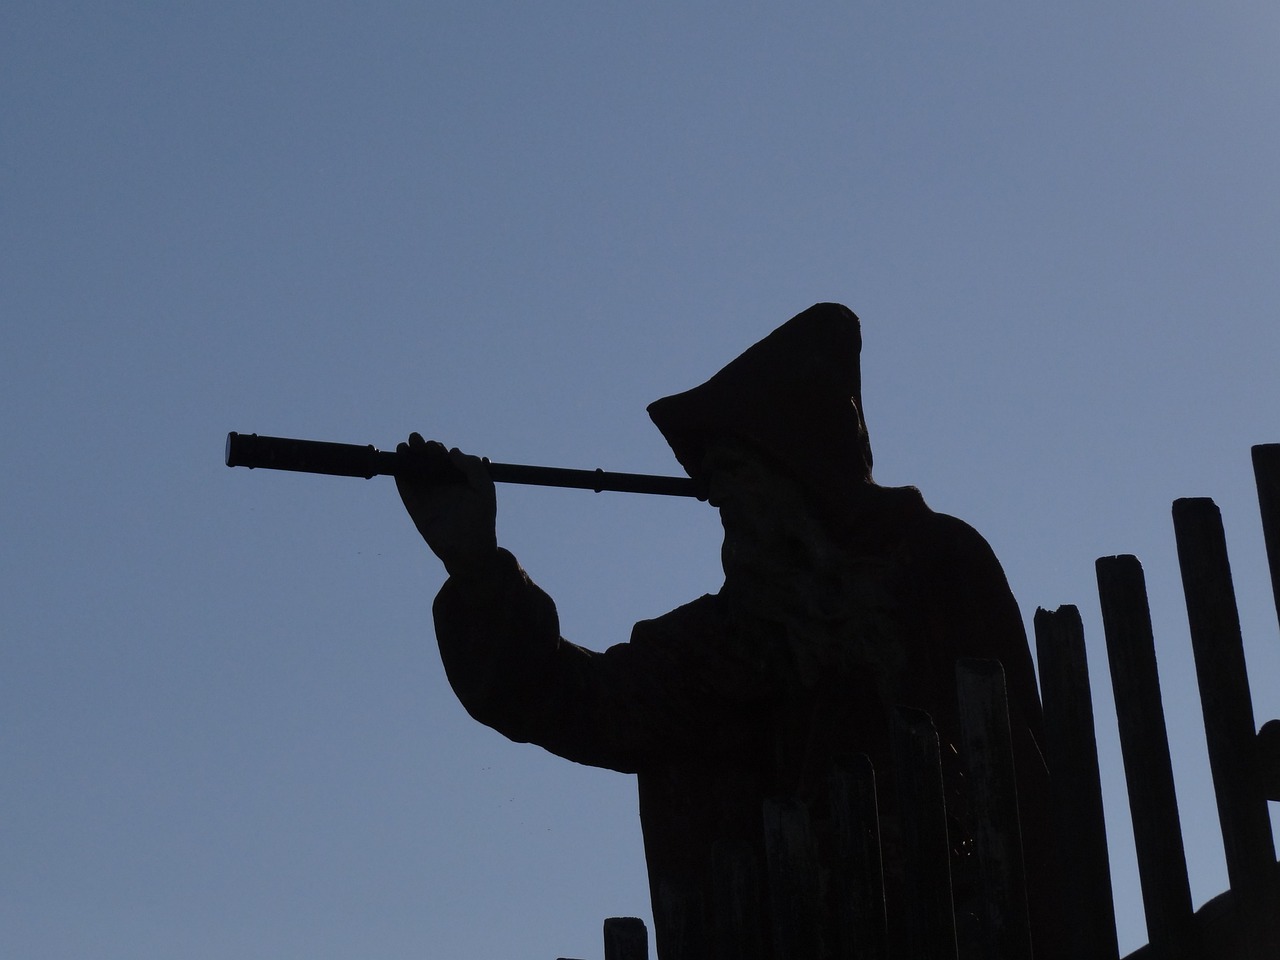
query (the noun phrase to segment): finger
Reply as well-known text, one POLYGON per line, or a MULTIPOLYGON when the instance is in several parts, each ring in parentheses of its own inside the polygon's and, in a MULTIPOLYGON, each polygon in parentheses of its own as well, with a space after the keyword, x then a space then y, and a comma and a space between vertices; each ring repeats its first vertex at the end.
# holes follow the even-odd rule
POLYGON ((458 469, 472 486, 482 485, 491 481, 487 470, 482 459, 465 453, 455 447, 449 451, 448 457, 453 466, 458 469))
POLYGON ((492 481, 482 460, 476 457, 462 454, 450 457, 452 465, 461 472, 470 486, 479 489, 491 485, 492 481))

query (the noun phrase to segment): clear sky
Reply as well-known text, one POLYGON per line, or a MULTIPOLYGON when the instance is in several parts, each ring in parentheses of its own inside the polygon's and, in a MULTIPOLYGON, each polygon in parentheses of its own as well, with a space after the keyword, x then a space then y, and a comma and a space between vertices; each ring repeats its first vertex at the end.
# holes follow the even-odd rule
MULTIPOLYGON (((404 517, 392 483, 225 469, 222 439, 232 430, 391 446, 413 429, 498 460, 660 473, 679 470, 643 407, 696 383, 813 301, 841 300, 863 317, 865 402, 880 483, 918 485, 933 506, 976 525, 1000 555, 1029 625, 1036 606, 1080 605, 1088 633, 1123 950, 1145 942, 1094 578, 1095 557, 1134 552, 1146 564, 1196 903, 1226 888, 1168 512, 1175 497, 1213 496, 1224 510, 1260 722, 1280 714, 1279 652, 1248 447, 1279 440, 1280 13, 1272 2, 893 4, 238 2, 166 4, 10 0, 0 17, 0 396, 3 404, 0 631, 0 955, 17 958, 598 958, 603 917, 649 913, 633 780, 513 744, 473 722, 451 696, 435 651, 428 608, 443 575, 404 517)), ((626 639, 631 624, 718 587, 719 522, 706 504, 623 495, 501 488, 499 535, 558 602, 565 636, 597 649, 626 639)))

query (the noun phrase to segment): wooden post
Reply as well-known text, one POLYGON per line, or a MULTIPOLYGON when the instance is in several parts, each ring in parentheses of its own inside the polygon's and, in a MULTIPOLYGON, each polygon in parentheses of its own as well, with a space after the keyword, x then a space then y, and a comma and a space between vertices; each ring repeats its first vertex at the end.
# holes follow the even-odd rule
POLYGON ((888 960, 887 927, 874 766, 866 755, 859 755, 848 764, 838 767, 829 779, 829 793, 837 853, 832 881, 837 894, 837 908, 842 911, 837 920, 837 939, 833 956, 855 960, 888 960))
POLYGON ((1142 567, 1136 557, 1126 555, 1098 559, 1096 568, 1131 814, 1148 936, 1156 956, 1163 958, 1199 957, 1196 947, 1191 898, 1157 670, 1153 635, 1142 567))
POLYGON ((1034 621, 1045 727, 1045 746, 1051 778, 1056 852, 1066 923, 1066 955, 1097 960, 1118 960, 1119 953, 1093 712, 1083 628, 1078 609, 1067 604, 1056 611, 1037 610, 1034 621))
POLYGON ((1280 618, 1280 444, 1255 445, 1251 450, 1259 501, 1260 511, 1274 597, 1278 618, 1280 618))
POLYGON ((1208 751, 1231 887, 1242 888, 1263 883, 1272 875, 1275 857, 1269 812, 1259 784, 1256 765, 1256 729, 1244 656, 1241 631, 1220 511, 1210 498, 1175 500, 1172 511, 1205 727, 1208 751))
POLYGON ((819 892, 812 828, 808 811, 801 801, 789 799, 774 799, 763 802, 765 844, 769 878, 768 883, 773 923, 773 949, 776 957, 818 957, 822 955, 819 916, 819 892))
POLYGON ((922 711, 899 706, 894 711, 893 744, 897 810, 902 834, 906 887, 903 911, 906 926, 907 960, 945 960, 958 957, 951 885, 948 836, 938 737, 930 716, 922 711))
POLYGON ((772 954, 769 941, 771 933, 764 921, 763 882, 754 851, 744 840, 730 843, 721 837, 712 847, 712 865, 713 877, 707 899, 710 906, 707 912, 705 937, 701 939, 705 950, 713 949, 716 943, 737 943, 739 952, 734 960, 771 960, 772 954))
POLYGON ((641 919, 630 917, 607 918, 604 922, 604 960, 648 960, 648 944, 647 929, 641 919))
POLYGON ((975 825, 975 850, 982 882, 982 957, 992 960, 1031 960, 1032 950, 1017 793, 1004 671, 998 660, 962 659, 956 667, 962 746, 969 782, 969 797, 975 825))
MULTIPOLYGON (((1277 615, 1280 620, 1280 444, 1256 445, 1252 449, 1252 458, 1258 492, 1261 518, 1277 615)), ((1271 800, 1280 800, 1280 721, 1273 720, 1264 724, 1259 732, 1258 743, 1263 793, 1271 800)))

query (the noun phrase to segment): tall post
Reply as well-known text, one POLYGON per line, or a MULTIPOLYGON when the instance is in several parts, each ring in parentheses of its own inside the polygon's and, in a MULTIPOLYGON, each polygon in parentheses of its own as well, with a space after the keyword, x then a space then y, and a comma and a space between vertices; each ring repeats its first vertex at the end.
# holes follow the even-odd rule
POLYGON ((1280 444, 1255 445, 1251 450, 1259 501, 1260 511, 1277 614, 1280 619, 1280 444))
POLYGON ((1163 958, 1192 958, 1197 956, 1191 897, 1155 656, 1154 640, 1142 567, 1135 556, 1104 557, 1095 562, 1125 771, 1148 936, 1156 955, 1163 958))
POLYGON ((1037 610, 1034 621, 1045 727, 1046 749, 1053 790, 1053 816, 1057 862, 1061 871, 1059 887, 1066 905, 1063 913, 1073 919, 1066 926, 1067 956, 1118 960, 1119 952, 1093 712, 1083 628, 1078 608, 1066 605, 1053 612, 1037 610))
POLYGON ((1265 882, 1273 872, 1275 856, 1269 812, 1259 784, 1256 760, 1256 730, 1244 655, 1241 630, 1220 511, 1210 498, 1175 500, 1172 511, 1213 781, 1231 887, 1239 889, 1265 882))
MULTIPOLYGON (((1259 501, 1260 512, 1277 615, 1280 620, 1280 444, 1255 445, 1251 450, 1259 501)), ((1280 800, 1280 720, 1270 720, 1259 731, 1258 743, 1263 793, 1269 800, 1280 800)))

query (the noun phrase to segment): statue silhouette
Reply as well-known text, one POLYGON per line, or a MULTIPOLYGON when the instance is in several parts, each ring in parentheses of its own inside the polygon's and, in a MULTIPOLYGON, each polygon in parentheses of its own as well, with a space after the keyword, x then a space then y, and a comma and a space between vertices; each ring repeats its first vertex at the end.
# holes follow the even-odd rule
POLYGON ((570 760, 636 774, 659 956, 666 960, 776 958, 762 816, 764 801, 782 799, 807 805, 817 832, 815 917, 823 956, 831 955, 836 892, 827 889, 829 845, 824 842, 823 778, 848 758, 866 754, 876 769, 891 943, 904 939, 895 900, 909 881, 894 856, 901 820, 891 775, 890 722, 895 705, 908 704, 931 714, 941 741, 957 909, 973 889, 960 742, 954 663, 961 657, 1000 659, 1006 673, 1036 953, 1053 954, 1043 894, 1047 776, 1039 750, 1040 706, 1021 616, 996 557, 979 534, 957 519, 933 512, 916 489, 876 486, 861 398, 859 320, 841 304, 818 304, 788 321, 696 388, 652 403, 648 411, 682 465, 722 514, 724 582, 722 589, 634 627, 629 640, 597 653, 561 638, 554 603, 496 541, 494 491, 479 460, 413 435, 399 450, 427 463, 447 459, 468 476, 468 484, 437 486, 398 476, 397 487, 416 526, 450 573, 433 606, 437 638, 449 681, 470 715, 516 741, 534 743, 570 760), (716 897, 732 870, 746 908, 726 912, 716 897))

